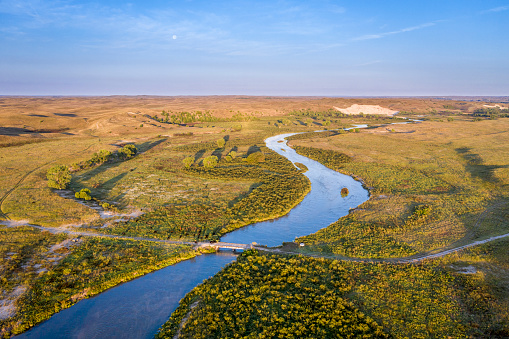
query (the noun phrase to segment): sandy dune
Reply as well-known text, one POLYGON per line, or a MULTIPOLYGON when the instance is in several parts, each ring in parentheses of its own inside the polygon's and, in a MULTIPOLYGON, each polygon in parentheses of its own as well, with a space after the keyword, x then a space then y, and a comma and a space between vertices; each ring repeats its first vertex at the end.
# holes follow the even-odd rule
POLYGON ((361 113, 366 114, 371 114, 382 115, 393 116, 400 111, 394 111, 387 108, 384 108, 378 105, 362 105, 354 104, 348 108, 341 108, 334 106, 333 107, 337 110, 345 114, 356 115, 361 113))

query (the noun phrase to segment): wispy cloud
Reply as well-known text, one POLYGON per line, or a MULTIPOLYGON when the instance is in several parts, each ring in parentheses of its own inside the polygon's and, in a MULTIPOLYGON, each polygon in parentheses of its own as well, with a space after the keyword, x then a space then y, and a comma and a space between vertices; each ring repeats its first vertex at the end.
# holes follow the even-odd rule
MULTIPOLYGON (((168 8, 142 12, 133 10, 129 6, 111 7, 107 5, 87 3, 76 5, 70 0, 0 0, 0 12, 12 16, 10 26, 0 24, 0 31, 4 33, 4 38, 19 38, 22 34, 28 40, 38 39, 40 35, 51 30, 55 32, 70 29, 81 33, 79 38, 69 43, 84 50, 125 50, 150 53, 178 51, 195 51, 205 53, 235 56, 243 55, 258 56, 282 55, 292 53, 305 53, 309 48, 309 41, 304 44, 297 40, 282 43, 280 39, 273 38, 274 32, 282 35, 309 36, 317 35, 326 36, 325 31, 322 24, 301 7, 290 7, 284 21, 269 22, 270 27, 260 29, 259 34, 248 37, 237 34, 235 28, 244 23, 224 12, 215 13, 185 9, 168 8), (295 26, 292 19, 298 18, 301 25, 295 26), (172 39, 175 34, 179 39, 172 39)), ((53 33, 47 39, 59 40, 59 33, 53 33)))
POLYGON ((23 17, 28 19, 25 24, 30 27, 34 27, 56 22, 65 21, 69 13, 77 13, 82 7, 78 5, 72 5, 65 1, 20 0, 0 0, 0 13, 17 16, 21 18, 21 25, 23 22, 23 17), (27 25, 28 21, 31 25, 27 25))
POLYGON ((509 10, 509 6, 501 6, 497 7, 482 11, 481 14, 485 14, 490 13, 500 12, 504 11, 509 10))
POLYGON ((415 26, 407 27, 399 30, 381 33, 364 35, 357 37, 353 38, 352 41, 360 41, 365 40, 378 39, 393 35, 409 32, 433 26, 435 26, 437 22, 436 21, 434 22, 430 22, 415 26))
POLYGON ((371 61, 367 62, 354 65, 354 66, 359 67, 369 66, 371 65, 378 64, 382 62, 382 60, 373 60, 375 61, 371 61))

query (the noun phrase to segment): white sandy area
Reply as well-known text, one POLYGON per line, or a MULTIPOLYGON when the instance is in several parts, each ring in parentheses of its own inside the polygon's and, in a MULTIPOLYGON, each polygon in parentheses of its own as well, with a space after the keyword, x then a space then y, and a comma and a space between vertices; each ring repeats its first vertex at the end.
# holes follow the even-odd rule
POLYGON ((9 227, 14 227, 27 225, 29 224, 29 220, 2 220, 1 222, 0 220, 0 225, 3 225, 9 227))
POLYGON ((16 312, 15 302, 26 290, 26 286, 18 286, 4 298, 0 300, 0 320, 8 319, 13 316, 16 312))
POLYGON ((378 105, 362 105, 354 104, 347 108, 341 108, 334 106, 333 107, 337 110, 345 114, 354 115, 361 114, 359 113, 368 114, 393 116, 400 111, 394 111, 387 108, 384 108, 378 105))
POLYGON ((495 105, 488 105, 484 104, 483 106, 490 108, 497 108, 497 107, 501 109, 507 109, 507 107, 503 107, 503 106, 497 104, 495 105))

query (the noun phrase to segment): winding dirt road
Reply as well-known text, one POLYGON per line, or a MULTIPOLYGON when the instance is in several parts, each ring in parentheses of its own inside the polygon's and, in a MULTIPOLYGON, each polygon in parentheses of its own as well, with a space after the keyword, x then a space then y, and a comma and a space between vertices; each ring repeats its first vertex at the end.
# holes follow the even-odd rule
POLYGON ((509 233, 470 243, 465 245, 447 249, 443 249, 433 254, 419 254, 414 256, 399 258, 364 258, 346 257, 333 254, 311 253, 284 250, 277 247, 273 248, 250 244, 225 243, 221 242, 212 243, 210 242, 195 242, 189 241, 167 240, 153 238, 139 237, 132 237, 75 230, 62 228, 46 227, 27 223, 23 224, 19 224, 7 226, 9 227, 29 226, 55 234, 60 233, 76 236, 111 238, 125 240, 149 241, 161 243, 188 245, 198 248, 211 248, 250 249, 255 249, 266 252, 280 254, 292 254, 318 258, 323 258, 344 261, 351 261, 369 263, 378 263, 383 262, 397 264, 416 264, 426 260, 437 258, 472 247, 477 246, 493 241, 504 238, 509 237, 509 233))

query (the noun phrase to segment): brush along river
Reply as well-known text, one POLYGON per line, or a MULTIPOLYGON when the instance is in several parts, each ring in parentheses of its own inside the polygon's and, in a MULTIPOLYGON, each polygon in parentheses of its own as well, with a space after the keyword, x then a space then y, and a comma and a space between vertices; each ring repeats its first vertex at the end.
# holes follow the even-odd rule
MULTIPOLYGON (((216 274, 227 264, 235 260, 236 256, 230 252, 221 252, 217 254, 207 254, 173 265, 110 289, 94 297, 80 301, 75 305, 56 314, 45 322, 20 335, 19 338, 103 338, 107 337, 128 338, 152 338, 160 327, 177 307, 181 298, 204 280, 216 274)), ((267 147, 285 157, 293 163, 300 163, 306 166, 308 171, 304 173, 311 181, 311 191, 303 200, 284 217, 254 224, 232 232, 222 237, 221 242, 248 244, 253 242, 269 246, 277 246, 284 242, 292 241, 297 237, 313 233, 348 214, 349 210, 365 202, 369 197, 369 192, 363 188, 361 183, 348 176, 336 172, 309 158, 299 155, 287 145, 285 138, 296 133, 290 133, 271 137, 265 140, 267 147), (340 196, 342 187, 348 188, 349 194, 345 197, 340 196)))

